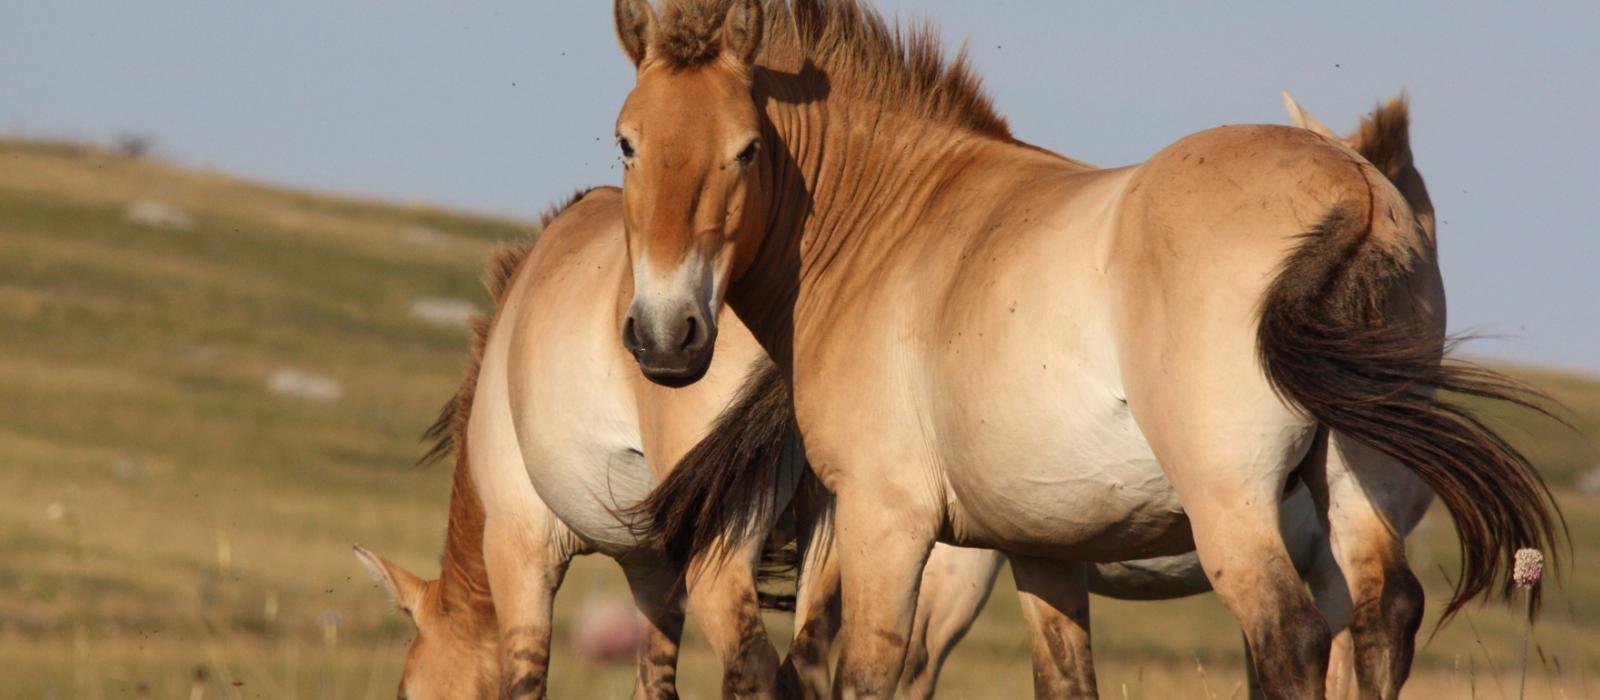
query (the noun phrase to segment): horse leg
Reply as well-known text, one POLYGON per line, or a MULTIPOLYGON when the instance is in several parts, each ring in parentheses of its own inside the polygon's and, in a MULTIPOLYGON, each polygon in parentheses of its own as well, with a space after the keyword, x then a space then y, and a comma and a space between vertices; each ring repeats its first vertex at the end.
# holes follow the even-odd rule
POLYGON ((1334 432, 1323 472, 1308 478, 1319 505, 1324 508, 1332 555, 1343 575, 1347 598, 1350 641, 1358 693, 1361 698, 1396 698, 1409 673, 1417 631, 1423 615, 1424 601, 1423 589, 1405 559, 1404 538, 1426 510, 1433 496, 1414 474, 1391 457, 1334 432))
POLYGON ((1029 628, 1032 650, 1035 696, 1039 698, 1098 698, 1090 644, 1087 564, 1012 556, 1010 560, 1024 616, 1029 628))
MULTIPOLYGON (((1310 587, 1314 602, 1333 634, 1325 686, 1327 698, 1339 700, 1348 696, 1348 680, 1351 670, 1351 663, 1348 627, 1350 615, 1350 602, 1343 576, 1332 556, 1324 534, 1319 529, 1315 535, 1314 551, 1303 575, 1310 587)), ((1254 700, 1262 697, 1247 639, 1245 645, 1246 678, 1248 685, 1248 696, 1254 700)))
POLYGON ((936 543, 924 569, 911 641, 900 684, 902 696, 918 698, 933 698, 940 671, 949 654, 966 633, 983 608, 1004 560, 1004 556, 993 550, 965 548, 936 543))
POLYGON ((675 570, 657 561, 628 560, 619 560, 638 610, 645 641, 638 650, 636 683, 632 697, 639 699, 677 699, 676 669, 685 615, 675 570))
POLYGON ((578 538, 537 499, 516 514, 489 514, 485 520, 484 556, 500 632, 501 697, 513 700, 546 698, 550 657, 554 599, 572 557, 583 550, 578 538))
POLYGON ((1184 508, 1191 518, 1198 554, 1215 591, 1242 625, 1263 698, 1322 698, 1331 636, 1327 625, 1311 599, 1284 548, 1276 523, 1276 493, 1270 491, 1184 499, 1184 508))
POLYGON ((814 570, 803 571, 798 588, 795 618, 796 632, 785 662, 786 672, 796 679, 800 697, 811 699, 828 697, 832 674, 830 666, 833 641, 838 637, 841 617, 840 583, 840 569, 837 556, 832 556, 820 562, 814 570))
POLYGON ((833 530, 833 513, 832 496, 818 489, 802 489, 796 496, 796 504, 800 569, 796 595, 795 634, 784 662, 784 675, 795 679, 800 697, 810 700, 825 698, 829 695, 831 679, 830 661, 832 644, 839 631, 841 608, 840 594, 841 590, 840 570, 833 530))
MULTIPOLYGON (((1288 475, 1306 450, 1314 431, 1283 422, 1286 412, 1275 402, 1262 401, 1259 419, 1245 405, 1233 404, 1234 414, 1226 421, 1191 413, 1158 414, 1166 430, 1148 431, 1157 457, 1173 484, 1190 521, 1199 560, 1214 590, 1240 623, 1247 640, 1261 694, 1268 698, 1322 698, 1331 633, 1308 593, 1293 562, 1280 529, 1280 501, 1288 475)), ((1196 404, 1170 403, 1153 408, 1192 409, 1196 404)))
POLYGON ((1281 506, 1290 477, 1317 445, 1317 426, 1301 412, 1286 404, 1267 380, 1256 356, 1256 327, 1235 325, 1240 317, 1219 310, 1224 301, 1208 297, 1165 297, 1129 309, 1145 327, 1121 341, 1128 407, 1188 516, 1199 561, 1214 591, 1238 621, 1248 641, 1262 695, 1268 698, 1322 698, 1332 635, 1303 583, 1283 536, 1281 506), (1203 304, 1198 308, 1167 308, 1175 298, 1203 304))
POLYGON ((838 489, 836 521, 842 590, 842 650, 834 690, 835 697, 892 697, 901 674, 909 637, 912 630, 921 575, 936 536, 938 513, 915 507, 916 498, 895 496, 902 488, 872 481, 838 489))
POLYGON ((726 562, 707 563, 708 568, 694 567, 699 570, 689 578, 689 608, 702 632, 723 664, 723 698, 770 697, 777 693, 779 662, 776 650, 768 639, 761 617, 754 573, 762 543, 758 541, 733 554, 726 562))
POLYGON ((1352 667, 1348 626, 1350 619, 1350 599, 1344 578, 1332 554, 1325 530, 1318 522, 1310 536, 1313 541, 1307 543, 1309 559, 1302 567, 1302 576, 1309 585, 1314 602, 1329 627, 1333 637, 1325 685, 1327 697, 1335 700, 1347 697, 1352 667))

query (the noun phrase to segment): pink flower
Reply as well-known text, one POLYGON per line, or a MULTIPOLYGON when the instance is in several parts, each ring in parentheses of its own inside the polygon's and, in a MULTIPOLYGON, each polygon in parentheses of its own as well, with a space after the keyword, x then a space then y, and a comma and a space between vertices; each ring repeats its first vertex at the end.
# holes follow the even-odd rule
POLYGON ((1519 550, 1515 553, 1512 577, 1515 585, 1521 588, 1532 588, 1539 583, 1543 572, 1543 555, 1538 549, 1525 548, 1519 550))

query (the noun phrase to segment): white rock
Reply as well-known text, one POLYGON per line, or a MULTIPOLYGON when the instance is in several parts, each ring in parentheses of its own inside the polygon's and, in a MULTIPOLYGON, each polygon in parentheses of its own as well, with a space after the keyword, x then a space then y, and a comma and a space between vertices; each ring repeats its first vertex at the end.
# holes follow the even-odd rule
POLYGON ((112 465, 113 474, 118 478, 122 480, 131 480, 139 476, 140 468, 138 463, 131 459, 124 457, 115 460, 112 465))
POLYGON ((419 225, 415 225, 406 228, 403 233, 404 238, 411 243, 422 246, 438 248, 447 246, 450 242, 450 236, 435 229, 419 225))
POLYGON ((193 226, 192 219, 182 210, 170 204, 154 200, 139 200, 130 205, 126 211, 127 221, 142 226, 180 230, 190 230, 193 226))
POLYGON ((1578 476, 1575 483, 1577 490, 1584 494, 1594 496, 1600 496, 1600 466, 1597 466, 1578 476))
POLYGON ((267 385, 269 391, 276 394, 317 401, 328 402, 335 401, 341 398, 343 394, 342 384, 334 378, 294 369, 280 369, 268 376, 267 385))
POLYGON ((464 327, 479 310, 476 305, 469 301, 461 299, 424 298, 413 301, 410 310, 412 317, 441 326, 464 327))

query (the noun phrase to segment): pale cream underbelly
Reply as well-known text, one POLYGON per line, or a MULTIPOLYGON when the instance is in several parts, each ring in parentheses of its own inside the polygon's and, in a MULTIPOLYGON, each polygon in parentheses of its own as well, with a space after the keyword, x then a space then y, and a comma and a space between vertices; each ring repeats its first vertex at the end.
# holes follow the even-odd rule
POLYGON ((639 447, 639 435, 630 423, 600 421, 581 426, 572 421, 548 421, 540 428, 523 435, 522 450, 527 477, 540 497, 557 517, 581 538, 603 553, 615 555, 628 553, 644 546, 637 535, 629 512, 657 485, 639 447))
POLYGON ((1192 549, 1187 520, 1174 490, 1126 406, 1113 395, 1092 400, 1080 399, 1010 421, 988 421, 975 446, 967 451, 950 451, 957 457, 943 465, 949 490, 947 538, 958 544, 993 547, 1024 554, 1094 561, 1112 561, 1179 553, 1192 549))

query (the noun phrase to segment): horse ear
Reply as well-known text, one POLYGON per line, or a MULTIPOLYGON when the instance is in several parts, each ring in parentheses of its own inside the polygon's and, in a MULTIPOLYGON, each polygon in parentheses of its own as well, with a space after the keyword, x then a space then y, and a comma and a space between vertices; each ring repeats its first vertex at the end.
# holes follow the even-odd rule
POLYGON ((1407 98, 1403 95, 1391 99, 1378 107, 1371 116, 1363 119, 1357 130, 1346 142, 1394 182, 1414 162, 1409 139, 1409 108, 1407 98))
POLYGON ((414 612, 420 605, 427 582, 419 577, 388 561, 359 545, 354 545, 355 555, 374 580, 385 587, 389 596, 396 606, 414 620, 415 616, 414 612))
POLYGON ((1284 89, 1281 93, 1286 109, 1293 124, 1301 128, 1306 129, 1333 140, 1343 142, 1344 140, 1336 134, 1319 119, 1299 105, 1292 97, 1288 91, 1284 89))
POLYGON ((617 32, 622 48, 636 67, 643 63, 657 25, 655 12, 647 0, 616 0, 614 13, 617 32))
POLYGON ((764 30, 763 8, 760 0, 736 0, 729 9, 722 26, 721 35, 721 42, 724 53, 735 58, 743 65, 748 66, 753 64, 760 47, 764 30))

